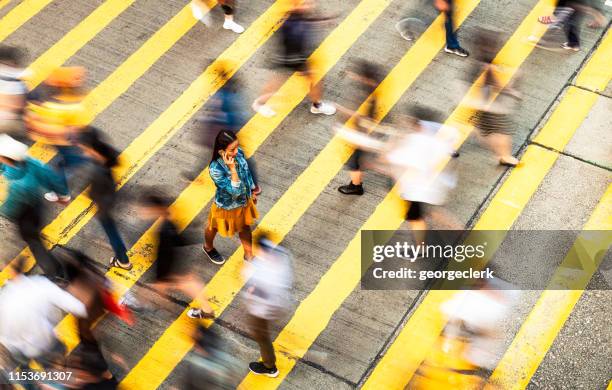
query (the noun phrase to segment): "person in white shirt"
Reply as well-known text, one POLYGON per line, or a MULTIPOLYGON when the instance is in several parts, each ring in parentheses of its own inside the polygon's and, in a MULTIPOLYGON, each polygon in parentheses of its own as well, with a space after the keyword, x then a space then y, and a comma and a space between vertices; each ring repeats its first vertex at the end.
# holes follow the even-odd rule
POLYGON ((256 247, 256 256, 246 264, 244 275, 247 282, 246 291, 247 309, 249 316, 249 324, 252 335, 259 345, 262 358, 262 362, 251 362, 248 369, 255 374, 273 377, 278 376, 278 370, 275 364, 276 359, 270 335, 270 325, 273 320, 277 319, 288 307, 290 300, 290 291, 293 279, 292 275, 291 256, 287 250, 275 244, 266 238, 260 238, 256 247))
MULTIPOLYGON (((4 286, 0 291, 0 349, 6 350, 11 354, 13 367, 32 359, 42 358, 51 351, 57 342, 57 337, 53 329, 63 317, 66 312, 82 318, 87 316, 87 310, 84 304, 68 292, 63 290, 44 276, 32 276, 18 275, 4 286)), ((3 362, 3 370, 11 369, 9 358, 9 362, 3 362)), ((6 355, 3 360, 7 360, 6 355)))

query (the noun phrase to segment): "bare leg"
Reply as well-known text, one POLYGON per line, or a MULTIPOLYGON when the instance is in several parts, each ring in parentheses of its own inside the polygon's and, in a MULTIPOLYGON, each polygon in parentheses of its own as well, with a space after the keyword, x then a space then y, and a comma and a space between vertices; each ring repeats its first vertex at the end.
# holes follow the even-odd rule
POLYGON ((311 84, 311 87, 309 93, 309 99, 310 97, 312 103, 320 103, 322 99, 323 92, 322 91, 322 83, 320 82, 317 83, 315 79, 315 73, 313 70, 309 70, 306 76, 307 76, 311 84))
POLYGON ((248 261, 249 260, 253 257, 252 248, 252 233, 250 227, 246 227, 244 230, 239 233, 239 237, 244 249, 245 257, 248 261))
POLYGON ((350 171, 350 177, 351 181, 354 185, 358 185, 362 184, 362 178, 363 174, 362 171, 358 170, 354 171, 350 171))
POLYGON ((265 85, 261 95, 255 99, 254 104, 259 105, 264 105, 268 101, 271 96, 275 94, 278 89, 279 89, 283 82, 284 78, 277 75, 274 75, 265 85))
POLYGON ((511 155, 512 149, 512 140, 510 136, 503 134, 492 134, 489 136, 492 149, 497 156, 500 161, 506 163, 517 164, 518 160, 511 155))
POLYGON ((425 221, 426 220, 420 219, 418 220, 412 220, 408 221, 414 237, 416 243, 419 244, 425 241, 425 238, 427 229, 427 225, 425 221))
POLYGON ((208 251, 212 250, 214 247, 214 237, 215 239, 217 233, 217 229, 207 227, 206 227, 204 232, 205 240, 204 248, 208 251))

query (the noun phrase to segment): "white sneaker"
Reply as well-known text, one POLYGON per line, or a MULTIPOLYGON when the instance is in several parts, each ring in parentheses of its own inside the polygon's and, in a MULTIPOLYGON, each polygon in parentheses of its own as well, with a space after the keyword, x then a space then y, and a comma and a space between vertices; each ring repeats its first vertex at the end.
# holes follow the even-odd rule
POLYGON ((63 202, 67 202, 71 200, 71 199, 70 195, 63 196, 59 196, 57 193, 53 192, 49 192, 44 194, 44 197, 47 201, 52 202, 56 202, 60 201, 63 202))
POLYGON ((211 23, 211 18, 209 12, 210 10, 206 9, 206 13, 201 7, 204 5, 202 3, 202 6, 197 5, 193 0, 190 5, 191 5, 192 15, 193 13, 194 18, 200 21, 208 27, 210 27, 211 23))
POLYGON ((128 291, 125 295, 118 300, 118 304, 122 306, 124 306, 133 311, 142 311, 148 308, 147 307, 147 306, 140 301, 134 294, 128 291))
POLYGON ((244 27, 243 27, 232 20, 228 19, 226 19, 223 25, 223 29, 231 30, 236 33, 240 34, 241 33, 245 31, 244 27))
POLYGON ((276 112, 268 106, 264 104, 264 105, 257 103, 259 102, 254 102, 251 107, 252 107, 254 111, 263 116, 267 118, 270 118, 276 115, 276 112))
POLYGON ((54 192, 49 192, 44 194, 44 197, 47 201, 52 202, 56 202, 59 200, 59 196, 54 192))
POLYGON ((332 115, 336 113, 336 107, 332 104, 322 101, 321 100, 319 107, 315 107, 314 103, 311 105, 310 112, 314 114, 319 114, 332 115))

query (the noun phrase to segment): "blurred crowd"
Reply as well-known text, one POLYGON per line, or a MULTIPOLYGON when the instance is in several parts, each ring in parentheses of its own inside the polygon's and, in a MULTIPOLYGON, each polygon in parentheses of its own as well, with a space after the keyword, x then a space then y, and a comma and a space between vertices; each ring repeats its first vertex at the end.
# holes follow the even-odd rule
MULTIPOLYGON (((206 167, 217 190, 201 234, 187 234, 178 227, 168 196, 160 188, 146 187, 136 198, 140 218, 156 225, 155 273, 145 290, 155 292, 154 300, 139 287, 121 297, 104 272, 108 267, 130 271, 133 267, 120 227, 113 216, 118 205, 115 174, 123 159, 103 129, 94 127, 85 104, 87 69, 77 66, 58 67, 35 89, 28 88, 29 71, 24 64, 26 54, 22 48, 0 46, 0 172, 9 187, 0 208, 0 214, 14 226, 40 269, 33 273, 26 257, 10 263, 11 278, 0 290, 0 388, 10 388, 14 373, 41 370, 74 372, 72 378, 27 385, 42 388, 113 389, 118 385, 111 368, 124 366, 123 360, 92 330, 101 316, 108 312, 131 326, 140 312, 154 309, 172 291, 194 300, 186 315, 198 322, 193 338, 195 346, 188 358, 184 387, 192 389, 235 388, 240 380, 241 362, 227 351, 220 333, 209 325, 217 316, 205 292, 204 281, 177 252, 181 246, 201 244, 203 256, 219 266, 227 260, 214 246, 216 237, 239 237, 244 252, 245 304, 251 336, 259 346, 262 359, 247 364, 253 374, 278 377, 271 327, 291 305, 292 268, 290 251, 264 235, 254 236, 251 230, 259 216, 257 201, 262 194, 255 163, 240 141, 239 131, 252 113, 243 98, 243 86, 230 72, 231 64, 221 64, 217 70, 223 85, 197 120, 201 156, 211 156, 182 174, 185 180, 194 181, 206 167), (50 204, 69 205, 76 188, 84 188, 97 209, 96 216, 114 253, 105 265, 74 248, 51 245, 42 237, 43 217, 50 204), (54 329, 66 313, 76 317, 79 347, 69 352, 54 329), (28 154, 33 142, 57 152, 51 163, 44 163, 28 154)), ((366 172, 386 175, 407 205, 401 210, 418 243, 426 239, 427 222, 434 218, 446 218, 444 225, 462 229, 442 207, 457 184, 456 164, 463 135, 471 132, 494 154, 496 163, 511 168, 521 164, 513 154, 514 113, 522 99, 514 81, 506 82, 505 69, 494 62, 499 45, 495 31, 476 30, 476 47, 470 48, 478 75, 477 92, 466 99, 466 115, 445 122, 439 110, 424 103, 402 109, 393 121, 381 122, 381 106, 385 104, 384 90, 377 88, 384 79, 384 69, 369 60, 354 59, 348 70, 347 103, 340 105, 324 100, 324 83, 317 81, 317 65, 310 60, 317 32, 336 17, 319 15, 314 0, 295 0, 278 33, 279 45, 268 61, 274 73, 250 108, 263 117, 274 117, 278 110, 270 99, 288 76, 298 71, 308 82, 311 114, 335 116, 334 133, 353 149, 346 165, 349 177, 337 196, 362 196, 367 189, 366 172)), ((498 324, 506 317, 513 298, 487 288, 460 294, 443 306, 449 323, 440 341, 438 353, 422 365, 414 386, 429 389, 433 382, 469 371, 467 381, 483 379, 495 360, 498 324)), ((596 28, 606 23, 600 8, 588 1, 559 0, 554 12, 537 20, 549 28, 539 46, 572 51, 580 50, 579 27, 582 16, 590 16, 589 27, 596 28)), ((445 16, 446 53, 462 57, 471 55, 460 43, 454 20, 456 4, 451 0, 434 0, 429 4, 445 16)), ((245 30, 235 19, 235 1, 219 0, 224 16, 223 28, 238 34, 245 30)), ((210 26, 208 2, 195 0, 190 5, 195 18, 210 26)))

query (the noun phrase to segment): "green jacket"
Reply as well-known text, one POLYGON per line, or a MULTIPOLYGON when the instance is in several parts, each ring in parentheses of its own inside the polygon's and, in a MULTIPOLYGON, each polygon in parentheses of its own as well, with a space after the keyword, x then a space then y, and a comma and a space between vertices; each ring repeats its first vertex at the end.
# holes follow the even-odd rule
POLYGON ((62 195, 68 195, 68 190, 58 175, 51 169, 40 161, 27 157, 24 161, 13 167, 5 164, 0 164, 0 172, 9 182, 8 197, 0 207, 0 214, 11 220, 15 220, 26 207, 35 207, 40 203, 45 192, 52 191, 62 195))

